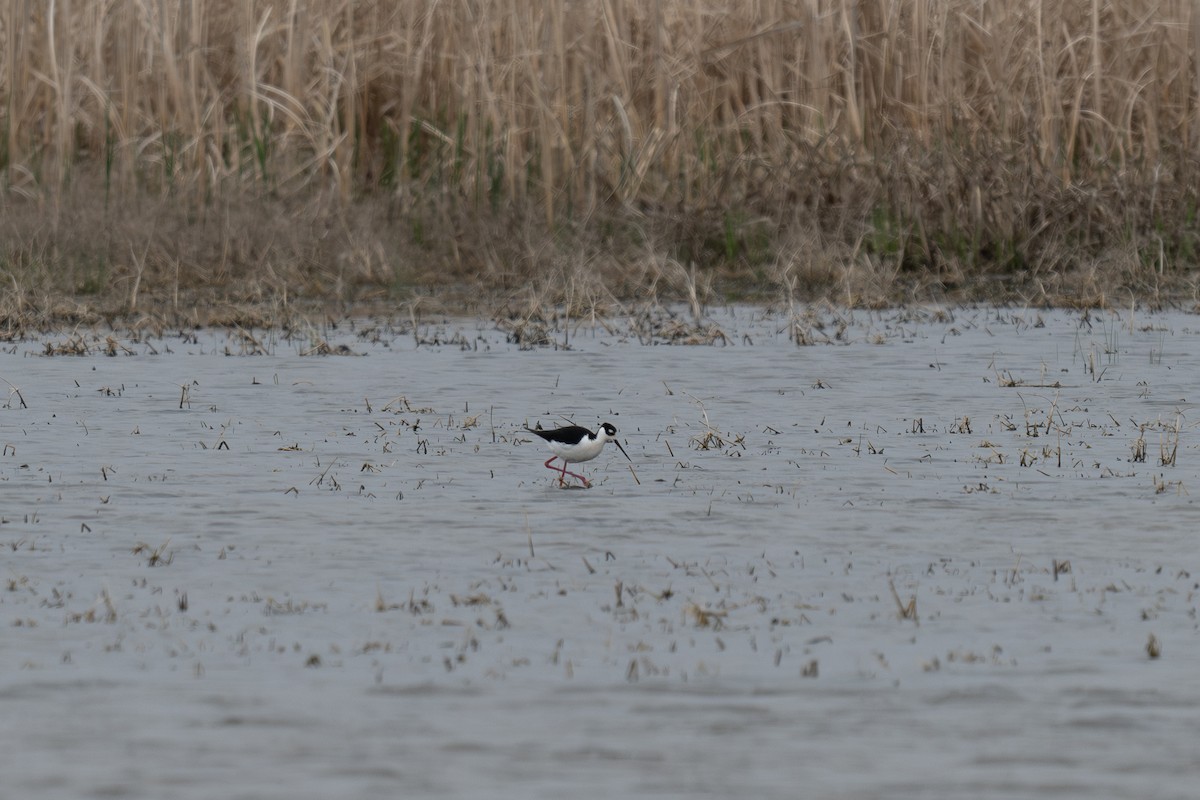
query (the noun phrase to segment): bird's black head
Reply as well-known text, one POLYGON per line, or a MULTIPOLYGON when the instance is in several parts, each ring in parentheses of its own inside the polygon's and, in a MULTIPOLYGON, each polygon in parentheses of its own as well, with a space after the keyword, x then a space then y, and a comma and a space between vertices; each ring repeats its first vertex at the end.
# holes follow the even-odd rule
POLYGON ((606 422, 602 424, 601 429, 602 432, 608 440, 611 440, 628 460, 633 461, 625 451, 618 438, 616 438, 617 430, 611 423, 606 422))

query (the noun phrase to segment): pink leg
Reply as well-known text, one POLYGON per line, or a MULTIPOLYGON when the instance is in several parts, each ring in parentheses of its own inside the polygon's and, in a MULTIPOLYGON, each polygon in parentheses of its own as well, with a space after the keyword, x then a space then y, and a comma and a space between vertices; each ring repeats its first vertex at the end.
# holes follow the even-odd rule
POLYGON ((570 475, 575 478, 576 478, 582 482, 586 488, 590 488, 590 483, 587 478, 582 475, 572 472, 570 472, 565 469, 565 463, 564 461, 563 470, 564 475, 570 475))
POLYGON ((559 481, 561 486, 565 485, 566 463, 564 460, 561 469, 552 465, 552 463, 558 456, 553 456, 543 463, 545 467, 553 471, 560 472, 560 476, 559 481))
POLYGON ((584 476, 566 470, 566 463, 564 459, 561 468, 550 465, 558 456, 553 456, 544 463, 544 467, 560 473, 560 486, 565 486, 565 479, 566 475, 570 475, 575 478, 579 479, 588 488, 590 488, 590 482, 584 476))

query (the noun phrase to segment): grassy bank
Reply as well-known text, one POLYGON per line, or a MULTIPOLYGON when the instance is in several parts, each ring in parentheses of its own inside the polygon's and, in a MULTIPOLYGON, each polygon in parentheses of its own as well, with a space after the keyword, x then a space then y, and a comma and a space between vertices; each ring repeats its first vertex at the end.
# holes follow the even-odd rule
POLYGON ((14 0, 0 8, 0 104, 0 316, 47 321, 128 313, 209 322, 253 312, 274 318, 304 304, 397 304, 430 294, 456 304, 605 306, 641 295, 826 298, 839 303, 878 304, 939 297, 1079 304, 1194 302, 1198 250, 1200 21, 1192 1, 918 0, 866 4, 840 0, 602 0, 586 3, 515 0, 198 0, 185 4, 135 0, 14 0))

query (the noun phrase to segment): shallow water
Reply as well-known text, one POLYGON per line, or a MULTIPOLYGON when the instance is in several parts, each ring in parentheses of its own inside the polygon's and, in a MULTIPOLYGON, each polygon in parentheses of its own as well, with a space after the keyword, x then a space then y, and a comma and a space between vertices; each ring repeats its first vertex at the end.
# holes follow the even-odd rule
POLYGON ((2 796, 154 798, 371 796, 656 797, 1193 797, 1200 772, 1200 622, 1196 421, 1200 323, 1195 316, 981 310, 876 314, 824 311, 800 320, 742 307, 711 313, 725 344, 674 347, 621 321, 571 327, 568 345, 523 349, 486 322, 442 320, 410 331, 364 322, 319 333, 360 356, 306 355, 314 343, 261 332, 253 343, 223 331, 119 342, 114 358, 101 338, 84 357, 42 355, 69 335, 5 345, 0 377, 16 386, 0 409, 0 552, 0 685, 2 796), (613 421, 634 464, 613 448, 583 467, 594 488, 561 490, 541 463, 551 454, 521 426, 613 421), (788 335, 795 321, 815 346, 797 346, 788 335))

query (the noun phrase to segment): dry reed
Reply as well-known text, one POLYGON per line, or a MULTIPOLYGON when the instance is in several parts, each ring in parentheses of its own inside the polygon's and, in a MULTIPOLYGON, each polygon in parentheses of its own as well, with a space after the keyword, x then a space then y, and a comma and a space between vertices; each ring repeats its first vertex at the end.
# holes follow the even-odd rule
POLYGON ((8 321, 85 320, 99 314, 161 313, 202 322, 198 302, 225 320, 250 303, 277 321, 304 300, 390 303, 428 288, 462 285, 497 296, 589 305, 651 292, 694 300, 697 274, 719 290, 817 296, 855 305, 957 292, 975 296, 1104 305, 1119 291, 1160 303, 1195 293, 1189 271, 1198 254, 1197 174, 1200 18, 1186 0, 996 0, 912 0, 879 4, 838 0, 601 0, 593 3, 511 0, 195 0, 191 3, 13 0, 0 6, 0 170, 0 312, 8 321))

